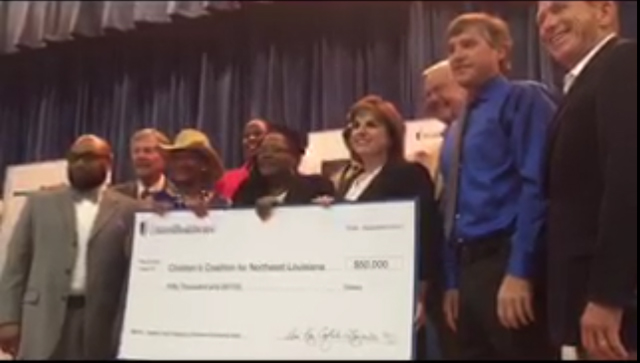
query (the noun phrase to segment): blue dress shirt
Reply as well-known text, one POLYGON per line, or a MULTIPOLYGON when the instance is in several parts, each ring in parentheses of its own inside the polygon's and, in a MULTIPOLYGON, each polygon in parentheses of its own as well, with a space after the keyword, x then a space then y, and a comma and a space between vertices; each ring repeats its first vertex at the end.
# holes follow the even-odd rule
MULTIPOLYGON (((513 82, 501 77, 496 77, 485 84, 468 107, 466 130, 464 134, 455 226, 450 240, 446 241, 444 261, 448 288, 457 288, 457 277, 456 244, 466 243, 498 233, 512 233, 512 247, 507 273, 517 277, 527 278, 531 276, 533 259, 546 213, 546 204, 543 194, 543 165, 546 147, 547 130, 556 110, 556 102, 545 86, 539 83, 527 81, 513 82)), ((456 134, 460 126, 459 120, 451 126, 447 133, 442 154, 442 169, 445 185, 450 185, 448 178, 454 155, 456 134)))

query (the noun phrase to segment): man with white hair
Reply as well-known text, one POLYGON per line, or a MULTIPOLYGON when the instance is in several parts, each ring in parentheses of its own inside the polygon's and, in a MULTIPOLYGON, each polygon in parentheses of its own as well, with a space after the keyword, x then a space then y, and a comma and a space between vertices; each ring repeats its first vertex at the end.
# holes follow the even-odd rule
MULTIPOLYGON (((455 82, 448 60, 443 60, 425 69, 423 73, 425 112, 428 117, 437 119, 446 125, 443 134, 447 132, 449 126, 462 115, 466 101, 466 91, 455 82)), ((443 309, 445 286, 443 275, 442 278, 430 287, 426 305, 427 314, 437 334, 438 346, 440 353, 445 360, 452 360, 456 357, 455 334, 447 325, 443 309)), ((440 173, 440 156, 444 136, 437 141, 430 144, 431 148, 416 153, 415 158, 429 169, 436 184, 436 196, 440 197, 443 184, 442 177, 440 173)))
POLYGON ((448 125, 454 122, 461 114, 465 105, 466 95, 466 91, 455 82, 450 65, 448 60, 443 60, 428 68, 423 72, 425 95, 425 100, 426 112, 428 116, 436 118, 448 125))
POLYGON ((619 29, 618 7, 615 1, 540 1, 538 9, 538 23, 541 40, 553 58, 567 71, 564 87, 565 97, 552 125, 547 157, 546 193, 549 201, 547 232, 549 307, 553 341, 558 345, 578 346, 584 358, 622 360, 637 358, 633 353, 637 348, 637 164, 637 42, 617 37, 619 29))
POLYGON ((113 187, 114 190, 135 199, 144 200, 150 199, 153 194, 158 193, 166 189, 167 183, 164 173, 165 165, 164 158, 160 146, 169 144, 169 139, 161 132, 152 128, 145 128, 134 133, 131 138, 130 145, 131 160, 136 174, 136 179, 113 187))

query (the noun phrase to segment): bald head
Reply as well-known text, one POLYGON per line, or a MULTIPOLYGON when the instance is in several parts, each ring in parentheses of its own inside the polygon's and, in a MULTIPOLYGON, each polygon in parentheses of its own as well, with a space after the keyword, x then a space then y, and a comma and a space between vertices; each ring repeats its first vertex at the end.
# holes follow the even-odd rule
POLYGON ((445 60, 438 63, 426 69, 423 73, 425 89, 425 100, 427 113, 430 117, 434 117, 446 123, 452 123, 460 114, 466 101, 466 93, 464 89, 457 84, 453 77, 452 71, 449 62, 445 60))
POLYGON ((85 192, 97 188, 105 183, 108 174, 111 168, 113 156, 111 147, 107 141, 95 135, 81 135, 73 144, 67 157, 68 167, 68 176, 71 186, 78 191, 85 192))
POLYGON ((95 135, 87 134, 79 137, 73 144, 71 148, 72 152, 77 151, 87 151, 106 156, 111 157, 112 153, 112 149, 109 143, 105 140, 95 135))

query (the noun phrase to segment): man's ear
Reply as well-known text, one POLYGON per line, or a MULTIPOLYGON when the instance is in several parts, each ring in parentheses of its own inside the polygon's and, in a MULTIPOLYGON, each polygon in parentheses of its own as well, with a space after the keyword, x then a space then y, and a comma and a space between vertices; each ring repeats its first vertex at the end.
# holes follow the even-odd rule
POLYGON ((598 25, 602 28, 609 29, 619 33, 619 11, 618 6, 615 1, 595 1, 590 4, 596 8, 597 17, 598 25))

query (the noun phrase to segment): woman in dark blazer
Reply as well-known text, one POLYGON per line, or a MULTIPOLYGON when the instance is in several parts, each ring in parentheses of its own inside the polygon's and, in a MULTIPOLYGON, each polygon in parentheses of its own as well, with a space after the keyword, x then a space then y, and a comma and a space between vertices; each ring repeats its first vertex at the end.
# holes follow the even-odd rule
POLYGON ((405 124, 402 117, 393 104, 377 96, 367 96, 358 101, 352 106, 347 115, 347 126, 342 136, 360 170, 345 180, 343 179, 335 200, 349 202, 366 202, 417 199, 420 219, 418 225, 421 253, 419 264, 421 283, 421 303, 423 303, 428 281, 434 281, 440 272, 441 260, 438 246, 441 242, 441 221, 434 196, 434 184, 428 171, 421 164, 406 162, 404 155, 405 124))
POLYGON ((233 200, 234 206, 259 206, 263 215, 276 205, 283 205, 308 204, 318 197, 334 194, 334 189, 330 180, 318 175, 307 176, 299 174, 297 170, 301 159, 306 149, 306 143, 299 133, 284 126, 273 124, 258 148, 254 166, 249 177, 240 187, 233 200))

